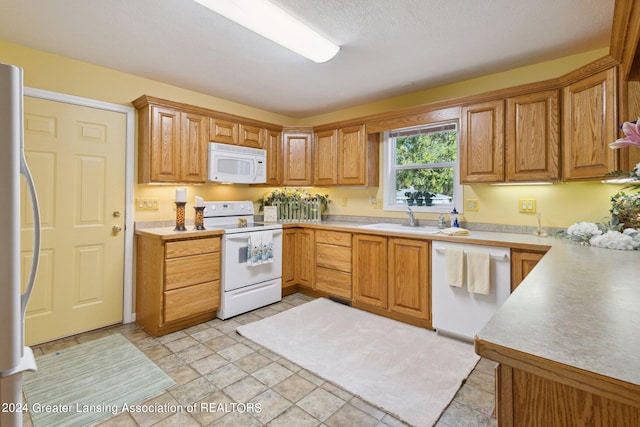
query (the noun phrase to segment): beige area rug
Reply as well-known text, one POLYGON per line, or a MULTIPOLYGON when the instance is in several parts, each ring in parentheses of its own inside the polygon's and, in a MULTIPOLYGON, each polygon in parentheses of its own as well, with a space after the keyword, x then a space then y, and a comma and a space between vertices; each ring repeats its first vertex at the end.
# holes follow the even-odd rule
POLYGON ((330 301, 323 297, 256 322, 238 327, 238 333, 394 415, 413 426, 431 426, 435 423, 479 360, 471 344, 438 335, 432 331, 412 326, 330 301))
POLYGON ((143 401, 162 392, 176 383, 169 377, 143 353, 121 334, 114 334, 103 338, 80 344, 38 357, 36 359, 38 371, 25 373, 23 379, 23 390, 25 394, 34 427, 65 426, 87 426, 122 412, 132 410, 129 406, 143 401))

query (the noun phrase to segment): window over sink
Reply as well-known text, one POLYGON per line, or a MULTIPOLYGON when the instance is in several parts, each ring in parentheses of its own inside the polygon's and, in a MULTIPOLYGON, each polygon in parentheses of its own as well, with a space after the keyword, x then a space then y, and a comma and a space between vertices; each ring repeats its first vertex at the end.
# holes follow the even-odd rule
POLYGON ((462 208, 462 187, 459 183, 459 146, 457 122, 448 122, 391 130, 384 133, 384 173, 386 174, 384 196, 384 209, 392 211, 404 210, 408 207, 417 212, 450 212, 455 206, 459 212, 462 208))

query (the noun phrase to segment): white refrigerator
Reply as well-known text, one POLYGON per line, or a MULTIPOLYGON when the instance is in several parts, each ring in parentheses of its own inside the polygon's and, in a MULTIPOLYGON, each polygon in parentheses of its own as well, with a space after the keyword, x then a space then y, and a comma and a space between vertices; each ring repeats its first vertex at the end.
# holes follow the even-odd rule
POLYGON ((35 359, 30 348, 24 345, 24 319, 26 308, 36 277, 40 245, 40 223, 37 199, 33 182, 27 166, 24 154, 23 123, 23 72, 21 68, 6 64, 0 63, 0 147, 3 153, 0 157, 0 224, 0 403, 0 427, 22 427, 22 372, 36 369, 35 359), (20 193, 22 179, 24 179, 33 210, 34 238, 32 263, 26 283, 25 292, 21 292, 20 193))

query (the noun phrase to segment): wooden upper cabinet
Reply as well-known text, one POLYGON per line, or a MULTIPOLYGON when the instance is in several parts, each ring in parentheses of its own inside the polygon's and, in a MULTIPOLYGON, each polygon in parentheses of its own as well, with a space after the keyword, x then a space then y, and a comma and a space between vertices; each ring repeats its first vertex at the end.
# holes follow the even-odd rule
POLYGON ((238 123, 226 120, 211 117, 210 120, 210 131, 209 140, 214 142, 238 145, 239 141, 238 136, 239 127, 238 123))
POLYGON ((144 147, 145 151, 149 151, 150 156, 147 162, 144 155, 139 155, 139 170, 140 172, 139 181, 144 183, 153 182, 176 182, 180 181, 180 140, 181 136, 180 129, 180 112, 172 109, 155 106, 149 107, 150 115, 150 125, 141 125, 150 127, 149 138, 143 141, 141 138, 140 144, 148 144, 148 148, 144 147))
POLYGON ((180 172, 180 180, 185 182, 196 183, 206 182, 207 164, 208 122, 208 118, 197 114, 182 112, 181 117, 180 172))
POLYGON ((555 181, 560 180, 559 93, 556 89, 508 98, 506 104, 506 181, 555 181))
POLYGON ((265 132, 265 146, 267 157, 266 161, 267 165, 266 176, 266 185, 277 186, 282 185, 282 132, 266 129, 265 132))
POLYGON ((298 186, 308 186, 313 184, 312 179, 312 174, 313 170, 312 166, 313 134, 312 130, 304 131, 288 131, 285 129, 283 133, 283 185, 298 186))
POLYGON ((344 128, 338 130, 338 185, 367 185, 367 137, 364 125, 344 128))
POLYGON ((460 143, 461 159, 461 183, 488 183, 504 181, 504 100, 493 101, 464 106, 462 110, 460 143))
POLYGON ((337 157, 338 153, 338 130, 329 130, 316 133, 314 144, 314 174, 313 181, 314 185, 323 186, 336 185, 338 181, 337 171, 338 165, 337 157))
POLYGON ((206 146, 208 139, 208 117, 192 113, 187 113, 168 107, 146 103, 142 105, 137 104, 139 112, 139 132, 138 179, 140 183, 177 183, 181 182, 196 183, 206 183, 206 146))
POLYGON ((243 146, 254 148, 263 149, 264 147, 264 129, 257 127, 243 124, 239 124, 239 144, 243 146))
POLYGON ((616 104, 617 100, 616 91, 616 66, 609 69, 585 78, 563 88, 562 138, 563 154, 563 180, 582 180, 600 178, 617 167, 617 151, 609 148, 608 144, 617 139, 616 104))

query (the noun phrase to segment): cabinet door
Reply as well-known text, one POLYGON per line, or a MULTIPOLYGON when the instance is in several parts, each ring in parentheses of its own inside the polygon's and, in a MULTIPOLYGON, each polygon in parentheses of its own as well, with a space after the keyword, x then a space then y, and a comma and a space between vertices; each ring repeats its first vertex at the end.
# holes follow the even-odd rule
POLYGON ((297 233, 296 242, 296 251, 297 261, 295 267, 295 271, 298 284, 311 288, 314 287, 313 273, 314 269, 314 231, 309 229, 299 229, 297 233))
POLYGON ((239 126, 238 123, 215 118, 210 118, 210 133, 209 137, 210 141, 238 145, 238 130, 239 126))
POLYGON ((559 114, 559 94, 557 90, 551 90, 542 92, 524 95, 507 99, 506 112, 506 145, 507 181, 557 181, 560 177, 559 169, 560 155, 559 114))
POLYGON ((352 277, 353 289, 353 300, 359 302, 373 306, 386 309, 388 307, 387 288, 387 238, 385 237, 370 235, 354 235, 353 240, 353 273, 352 277))
POLYGON ((258 127, 247 125, 241 124, 239 131, 240 132, 239 139, 239 143, 244 146, 253 148, 264 149, 264 129, 258 127))
POLYGON ((151 122, 150 175, 150 182, 176 182, 180 180, 180 112, 173 109, 155 106, 151 106, 151 122))
POLYGON ((206 183, 207 154, 208 130, 208 117, 190 113, 181 113, 181 120, 180 161, 180 181, 192 183, 206 183))
POLYGON ((267 155, 266 185, 279 186, 282 182, 282 132, 267 129, 265 132, 265 147, 267 155))
POLYGON ((514 291, 521 282, 537 264, 546 252, 521 251, 519 250, 512 250, 511 282, 511 290, 514 291))
POLYGON ((466 106, 462 108, 461 134, 460 139, 461 163, 461 183, 487 183, 504 181, 504 101, 500 100, 466 106))
POLYGON ((338 185, 366 185, 367 170, 367 157, 368 157, 366 140, 365 125, 339 129, 338 134, 338 185))
POLYGON ((296 257, 296 243, 297 229, 285 229, 283 232, 283 262, 282 273, 283 289, 297 284, 295 275, 296 257))
POLYGON ((319 132, 315 134, 314 149, 314 185, 322 186, 333 185, 337 185, 337 162, 338 138, 336 130, 328 130, 330 131, 319 132))
POLYGON ((413 317, 425 320, 429 318, 430 299, 429 294, 429 251, 428 242, 415 240, 390 238, 388 244, 388 273, 389 311, 409 315, 413 317))
POLYGON ((608 144, 617 138, 616 111, 616 67, 610 69, 586 78, 563 89, 563 111, 562 115, 563 123, 562 141, 563 147, 563 176, 565 180, 575 180, 601 178, 607 173, 616 169, 617 161, 617 150, 610 149, 608 144))
POLYGON ((313 135, 311 132, 297 133, 291 133, 285 132, 283 135, 283 185, 312 185, 312 144, 313 135))

